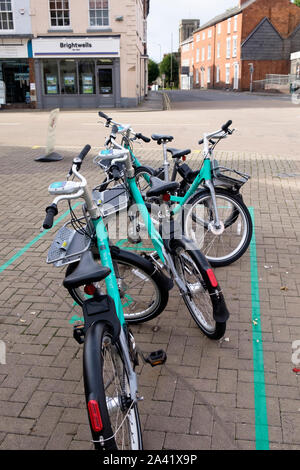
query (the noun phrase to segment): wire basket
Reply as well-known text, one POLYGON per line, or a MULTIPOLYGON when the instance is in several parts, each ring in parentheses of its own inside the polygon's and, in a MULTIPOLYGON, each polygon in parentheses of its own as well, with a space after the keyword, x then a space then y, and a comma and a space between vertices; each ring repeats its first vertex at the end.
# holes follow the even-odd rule
POLYGON ((94 200, 100 208, 102 213, 103 217, 106 217, 121 211, 127 209, 130 198, 129 192, 125 184, 120 184, 102 191, 96 188, 92 192, 94 200))
POLYGON ((226 188, 234 188, 239 189, 250 179, 249 175, 230 168, 224 167, 219 165, 217 160, 213 160, 212 165, 212 169, 214 180, 214 186, 222 186, 226 188))

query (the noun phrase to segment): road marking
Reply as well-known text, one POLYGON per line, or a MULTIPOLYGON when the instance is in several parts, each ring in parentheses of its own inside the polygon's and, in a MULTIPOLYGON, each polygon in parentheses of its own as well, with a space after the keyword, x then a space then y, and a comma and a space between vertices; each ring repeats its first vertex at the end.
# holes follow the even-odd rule
MULTIPOLYGON (((0 267, 0 273, 4 271, 6 269, 15 261, 19 258, 30 248, 45 235, 49 232, 49 230, 45 230, 42 232, 33 239, 28 243, 12 257, 6 262, 2 265, 0 267)), ((53 225, 53 228, 71 212, 68 209, 62 216, 57 219, 53 225)), ((74 210, 78 205, 82 204, 79 202, 73 206, 74 210)))
POLYGON ((253 355, 254 395, 255 417, 256 450, 269 450, 269 440, 268 423, 265 386, 264 367, 263 344, 262 338, 259 286, 255 230, 255 222, 254 211, 251 206, 249 209, 253 224, 253 234, 250 246, 251 289, 252 311, 252 333, 253 355))

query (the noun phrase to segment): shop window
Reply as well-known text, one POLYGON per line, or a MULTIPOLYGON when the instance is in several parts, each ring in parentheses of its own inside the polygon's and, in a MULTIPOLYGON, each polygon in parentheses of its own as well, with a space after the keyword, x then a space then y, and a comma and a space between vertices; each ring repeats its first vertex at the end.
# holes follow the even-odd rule
POLYGON ((59 94, 58 68, 57 61, 55 60, 44 60, 43 62, 43 66, 44 88, 44 92, 48 95, 59 94))
POLYGON ((113 60, 111 59, 98 59, 97 61, 97 65, 99 66, 104 65, 113 65, 113 60))
POLYGON ((50 16, 50 22, 52 27, 59 27, 70 26, 70 19, 69 0, 49 0, 50 16))
POLYGON ((0 30, 12 30, 14 29, 13 16, 12 8, 12 4, 11 0, 0 0, 0 30))
POLYGON ((85 61, 83 62, 79 62, 79 80, 80 94, 95 94, 95 65, 94 61, 85 61))
POLYGON ((99 26, 108 26, 109 24, 109 15, 108 0, 89 0, 89 12, 90 26, 94 27, 99 26))
POLYGON ((61 94, 78 94, 77 85, 77 70, 76 61, 72 59, 60 60, 60 68, 61 90, 61 94))

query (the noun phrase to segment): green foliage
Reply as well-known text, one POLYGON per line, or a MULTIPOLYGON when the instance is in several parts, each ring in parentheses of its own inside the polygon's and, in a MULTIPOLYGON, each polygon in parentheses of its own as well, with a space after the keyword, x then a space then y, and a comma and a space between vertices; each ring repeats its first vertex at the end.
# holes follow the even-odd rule
POLYGON ((300 6, 300 0, 294 0, 294 2, 299 8, 300 6))
POLYGON ((178 86, 179 78, 179 67, 178 63, 174 54, 167 54, 162 61, 160 65, 160 75, 165 74, 166 78, 165 79, 165 86, 170 86, 171 83, 174 83, 175 88, 176 87, 178 86))
POLYGON ((159 74, 159 67, 157 63, 150 59, 148 65, 148 80, 149 84, 151 84, 158 78, 159 74))

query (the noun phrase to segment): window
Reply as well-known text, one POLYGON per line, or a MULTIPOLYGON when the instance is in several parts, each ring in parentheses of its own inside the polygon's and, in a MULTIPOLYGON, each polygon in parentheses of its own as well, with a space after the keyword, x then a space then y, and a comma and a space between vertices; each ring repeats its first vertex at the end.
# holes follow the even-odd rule
POLYGON ((69 0, 65 0, 61 1, 57 0, 50 0, 49 2, 50 14, 50 22, 52 27, 59 27, 70 26, 70 19, 69 0))
POLYGON ((237 55, 237 36, 234 36, 233 39, 233 44, 232 57, 236 57, 237 55))
POLYGON ((61 94, 78 94, 77 87, 77 68, 76 61, 73 59, 60 60, 60 67, 61 89, 61 94))
POLYGON ((207 60, 211 60, 211 45, 208 45, 208 51, 207 60))
POLYGON ((231 32, 231 18, 229 18, 227 22, 227 33, 230 34, 231 32))
POLYGON ((195 76, 196 80, 196 84, 200 83, 199 82, 199 71, 200 70, 196 69, 196 78, 195 76))
POLYGON ((211 38, 212 36, 212 31, 210 28, 208 31, 208 38, 211 38))
POLYGON ((95 88, 95 62, 92 60, 86 60, 84 61, 80 61, 79 64, 79 81, 80 93, 83 94, 94 94, 96 93, 95 88))
POLYGON ((13 16, 12 8, 12 4, 11 0, 0 0, 0 30, 12 30, 14 29, 13 16))
POLYGON ((89 10, 90 26, 94 27, 97 26, 105 26, 109 25, 109 17, 108 0, 89 0, 89 10))
POLYGON ((226 40, 226 58, 230 58, 231 52, 231 39, 229 36, 226 40))
POLYGON ((230 64, 226 64, 226 84, 230 84, 230 64))
POLYGON ((210 83, 211 79, 211 69, 209 66, 207 69, 207 83, 210 83))
POLYGON ((205 33, 205 31, 203 31, 202 36, 203 41, 204 40, 206 36, 205 33))
POLYGON ((219 41, 217 44, 217 58, 220 58, 220 51, 221 45, 219 41))
POLYGON ((237 14, 234 18, 234 32, 237 32, 238 26, 238 18, 237 14))
POLYGON ((46 95, 59 94, 59 90, 58 69, 58 65, 57 61, 53 59, 48 59, 50 60, 43 60, 43 67, 44 87, 44 91, 46 95))
POLYGON ((216 69, 216 82, 219 83, 220 79, 220 66, 217 66, 216 69))
POLYGON ((202 55, 201 60, 204 61, 205 59, 205 49, 203 46, 202 51, 202 55))
POLYGON ((200 56, 200 52, 199 48, 197 48, 196 53, 196 62, 199 63, 200 56))
POLYGON ((200 40, 200 34, 197 34, 196 37, 196 42, 199 42, 200 40))
POLYGON ((221 24, 220 22, 217 26, 217 34, 220 35, 221 33, 221 24))

